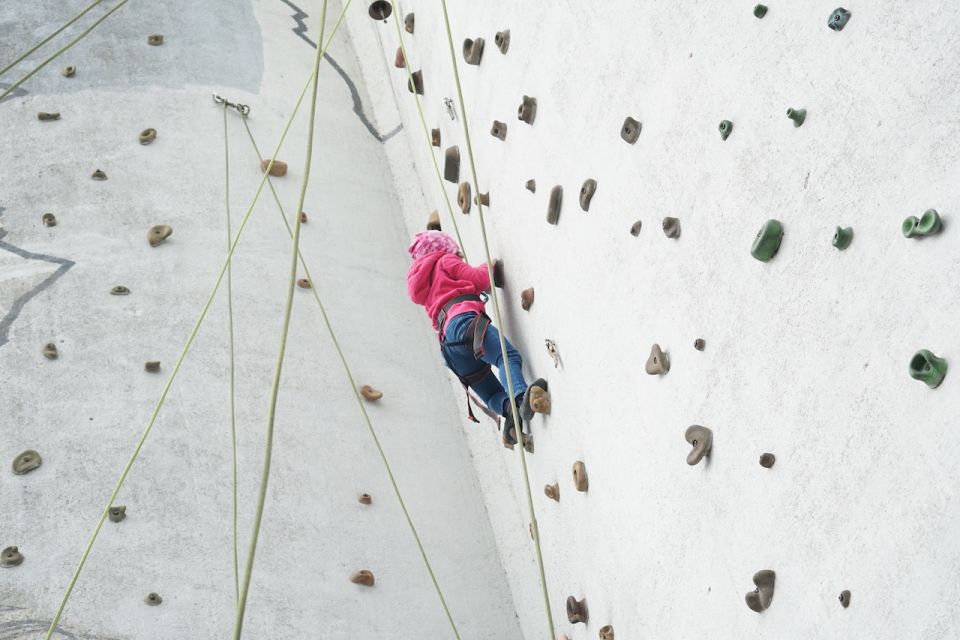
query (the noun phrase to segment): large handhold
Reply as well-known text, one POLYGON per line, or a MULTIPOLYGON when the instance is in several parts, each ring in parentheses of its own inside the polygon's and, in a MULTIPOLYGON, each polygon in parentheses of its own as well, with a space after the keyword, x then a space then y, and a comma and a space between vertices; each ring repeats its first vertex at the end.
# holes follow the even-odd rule
POLYGON ((458 146, 451 146, 445 150, 444 179, 447 181, 455 184, 459 182, 460 155, 458 146))
POLYGON ((0 551, 0 567, 11 568, 22 564, 24 557, 17 546, 9 546, 0 551))
POLYGON ((681 227, 679 219, 672 217, 665 217, 662 221, 662 229, 666 237, 673 239, 679 238, 681 233, 681 227))
POLYGON ((551 191, 548 204, 547 221, 550 224, 554 225, 558 224, 559 217, 562 203, 562 187, 559 185, 555 185, 551 191))
POLYGON ((762 262, 767 262, 775 256, 780 246, 783 234, 783 226, 778 220, 770 219, 765 222, 763 226, 756 236, 751 249, 751 255, 756 259, 762 262))
POLYGON ((939 233, 942 229, 942 221, 938 213, 935 209, 928 209, 919 219, 915 216, 910 216, 903 221, 901 228, 903 235, 908 238, 921 238, 939 233))
POLYGON ((408 81, 408 91, 422 96, 424 92, 423 83, 422 71, 419 70, 412 73, 411 77, 408 81))
POLYGON ((752 610, 759 613, 769 608, 772 602, 774 592, 775 576, 775 572, 771 570, 761 570, 754 574, 753 581, 756 586, 755 590, 747 593, 745 597, 746 604, 752 610))
POLYGON ((392 13, 392 4, 386 0, 376 0, 369 5, 368 14, 372 19, 385 21, 392 13))
POLYGON ((583 211, 589 211, 590 203, 596 191, 597 185, 597 181, 594 179, 586 179, 581 187, 579 199, 580 205, 583 211))
POLYGON ((439 215, 437 210, 433 210, 430 215, 426 227, 427 230, 441 230, 441 225, 439 215))
POLYGON ((830 29, 836 31, 841 31, 847 23, 850 17, 851 13, 842 7, 839 7, 833 11, 827 23, 830 29))
POLYGON ((670 364, 668 356, 664 353, 659 345, 655 343, 652 345, 650 354, 645 365, 645 370, 648 375, 663 375, 670 371, 670 364))
POLYGON ((537 107, 537 103, 536 99, 529 96, 524 95, 521 104, 518 108, 518 119, 531 125, 535 122, 537 107))
POLYGON ((909 364, 909 373, 912 378, 922 381, 931 389, 939 386, 942 382, 947 372, 947 361, 935 355, 930 351, 926 349, 921 349, 914 354, 909 364))
POLYGON ((465 39, 463 43, 463 56, 466 63, 472 65, 479 65, 481 61, 485 42, 483 38, 479 37, 475 39, 465 39))
POLYGON ((369 587, 375 586, 375 579, 373 573, 368 570, 361 570, 351 574, 350 580, 352 583, 369 587))
POLYGON ((495 43, 498 48, 502 54, 506 54, 508 50, 510 42, 510 29, 497 32, 495 36, 495 43))
POLYGON ((705 457, 709 457, 712 447, 712 432, 709 428, 698 425, 692 425, 685 430, 685 438, 687 442, 691 444, 692 448, 687 457, 687 463, 692 466, 697 464, 705 457))
POLYGON ((568 621, 572 624, 578 623, 587 624, 588 620, 588 612, 585 598, 578 601, 573 595, 567 597, 566 606, 568 621))
POLYGON ((637 140, 641 131, 641 123, 633 118, 631 117, 627 117, 622 125, 620 134, 622 139, 630 144, 634 144, 637 140))
POLYGON ((572 474, 575 488, 578 492, 588 492, 589 484, 584 462, 580 461, 576 461, 572 468, 572 474))
POLYGON ((465 214, 470 212, 471 208, 471 186, 469 182, 462 182, 458 188, 458 204, 461 211, 465 214))
POLYGON ((41 457, 37 451, 29 449, 19 454, 13 461, 12 466, 13 473, 16 475, 24 475, 38 468, 42 463, 41 457))

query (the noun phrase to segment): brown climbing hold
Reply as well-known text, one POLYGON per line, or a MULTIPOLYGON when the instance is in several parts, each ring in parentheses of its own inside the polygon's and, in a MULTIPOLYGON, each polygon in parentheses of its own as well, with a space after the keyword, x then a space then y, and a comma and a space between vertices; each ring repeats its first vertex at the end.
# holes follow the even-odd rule
POLYGON ((491 128, 491 135, 501 140, 505 140, 507 133, 507 128, 505 123, 495 120, 491 128))
POLYGON ((850 604, 851 594, 850 590, 843 590, 839 596, 839 600, 843 608, 848 608, 850 604))
POLYGON ((458 188, 458 204, 461 211, 466 214, 470 212, 471 206, 470 198, 471 196, 471 187, 469 182, 462 182, 458 188))
POLYGON ((534 301, 534 289, 535 288, 531 287, 526 289, 521 292, 521 303, 522 309, 526 311, 530 309, 534 301))
POLYGON ((697 464, 705 457, 710 455, 712 447, 712 432, 709 428, 698 425, 691 425, 685 432, 685 440, 692 445, 692 449, 687 457, 687 463, 692 466, 697 464))
POLYGON ((142 145, 148 145, 156 139, 157 133, 154 128, 147 128, 142 131, 139 135, 139 143, 142 145))
POLYGON ((62 75, 69 78, 74 76, 76 72, 76 67, 72 65, 63 68, 62 75))
POLYGON ((536 181, 533 179, 529 179, 531 180, 527 180, 525 184, 525 188, 532 193, 536 193, 536 181))
POLYGON ((459 180, 460 156, 458 146, 452 146, 446 149, 445 154, 444 179, 449 182, 456 184, 459 180))
POLYGON ((544 492, 547 497, 557 502, 561 501, 560 500, 560 494, 559 483, 551 485, 549 484, 544 486, 544 492))
POLYGON ((518 119, 532 125, 535 120, 537 108, 537 103, 536 99, 529 96, 524 95, 521 104, 518 108, 518 119))
POLYGON ((566 602, 566 608, 568 620, 571 624, 580 623, 587 624, 588 620, 588 612, 585 598, 579 601, 577 601, 575 597, 571 595, 568 598, 566 602))
POLYGON ((278 160, 274 160, 272 166, 270 159, 263 159, 261 162, 261 169, 263 172, 267 172, 269 167, 269 175, 275 177, 281 177, 286 175, 288 167, 286 163, 278 160))
POLYGON ((50 213, 44 213, 42 217, 42 221, 45 226, 50 227, 56 226, 57 222, 56 218, 55 218, 54 214, 50 213))
POLYGON ((404 28, 406 32, 410 34, 414 34, 415 26, 415 18, 414 13, 408 13, 404 19, 404 28))
POLYGON ((483 38, 478 37, 474 40, 468 38, 464 40, 462 50, 464 59, 467 64, 474 65, 479 65, 481 61, 485 42, 483 38))
POLYGON ((600 640, 614 640, 614 631, 612 625, 604 625, 599 631, 599 636, 600 640))
POLYGON ((749 608, 754 611, 759 613, 767 609, 771 605, 774 592, 775 576, 775 572, 771 570, 761 570, 754 574, 753 581, 756 586, 755 590, 747 593, 745 597, 746 602, 749 608))
POLYGON ((662 375, 670 371, 670 365, 668 356, 662 351, 660 346, 656 343, 652 346, 651 351, 645 366, 646 373, 653 375, 662 375))
POLYGON ((504 267, 502 259, 495 259, 492 266, 494 287, 503 288, 505 280, 505 276, 504 267))
POLYGON ((369 385, 363 385, 360 389, 360 393, 364 399, 371 402, 376 401, 382 398, 383 393, 375 389, 369 385))
POLYGON ((164 41, 164 36, 160 34, 152 34, 148 36, 147 41, 149 45, 156 46, 162 45, 164 41))
POLYGON ((620 134, 622 139, 630 144, 634 144, 637 140, 641 131, 642 126, 640 122, 631 117, 627 117, 622 125, 620 134))
POLYGON ((411 77, 408 81, 408 91, 420 95, 424 94, 422 71, 419 70, 412 73, 411 77))
POLYGON ((53 360, 57 359, 59 355, 57 347, 54 343, 47 343, 44 347, 42 352, 44 356, 48 359, 53 360))
POLYGON ((38 120, 43 121, 54 121, 60 119, 60 112, 38 112, 37 116, 38 120))
POLYGON ((312 285, 309 279, 305 278, 300 278, 302 279, 298 279, 296 283, 298 287, 305 289, 311 289, 312 285))
POLYGON ((694 342, 694 348, 699 351, 704 351, 705 347, 705 340, 701 338, 697 338, 694 342))
POLYGON ((368 570, 361 570, 351 574, 350 580, 352 583, 369 587, 374 586, 375 580, 373 573, 368 570))
POLYGON ((161 363, 160 361, 146 361, 144 365, 144 369, 148 372, 155 373, 160 371, 161 363))
POLYGON ((489 192, 474 196, 474 203, 480 205, 489 206, 489 192))
POLYGON ((95 180, 107 180, 107 175, 101 169, 97 169, 91 174, 91 178, 95 180))
POLYGON ((630 234, 635 237, 639 236, 641 229, 642 225, 642 221, 638 220, 630 227, 630 234))
POLYGON ((172 227, 168 225, 155 225, 148 230, 147 238, 151 247, 157 247, 172 235, 172 227))
POLYGON ((545 387, 545 382, 541 378, 542 386, 536 382, 528 388, 528 403, 531 410, 535 413, 540 413, 546 415, 550 415, 552 406, 550 394, 545 387))
POLYGON ((9 568, 20 565, 24 561, 24 556, 19 551, 18 546, 9 546, 0 552, 0 567, 9 568))
POLYGON ((575 487, 577 491, 584 492, 588 491, 588 477, 585 468, 585 464, 581 461, 576 461, 572 468, 572 473, 575 487))
POLYGON ((300 220, 301 224, 307 224, 309 220, 308 216, 306 212, 301 211, 300 214, 300 220))
POLYGON ((586 179, 581 187, 579 200, 581 208, 585 211, 589 210, 590 203, 597 187, 597 183, 595 179, 586 179))
POLYGON ((774 466, 776 459, 774 454, 770 453, 764 453, 760 456, 759 463, 763 468, 771 468, 774 466))
POLYGON ((117 285, 111 289, 110 293, 111 295, 124 296, 130 294, 130 290, 125 286, 121 285, 117 285))
POLYGON ((15 475, 22 475, 30 472, 42 465, 42 459, 38 452, 32 449, 28 449, 17 455, 12 464, 12 470, 15 475))
POLYGON ((370 505, 372 502, 372 497, 366 493, 362 493, 358 498, 358 502, 365 505, 370 505))
POLYGON ((431 142, 432 146, 440 148, 441 144, 441 132, 439 128, 431 129, 431 142))
POLYGON ((394 62, 396 68, 405 68, 405 59, 402 47, 398 47, 396 51, 395 58, 395 64, 394 62))
POLYGON ((162 602, 162 598, 158 593, 152 592, 145 596, 144 601, 147 604, 151 606, 159 606, 162 602))
POLYGON ((430 215, 426 227, 427 230, 441 230, 441 225, 439 215, 437 210, 433 210, 430 215))
POLYGON ((671 217, 665 217, 662 222, 662 228, 667 238, 679 238, 681 233, 680 222, 677 218, 671 217))
POLYGON ((510 41, 510 31, 511 30, 507 29, 502 31, 497 32, 495 36, 495 43, 498 48, 502 54, 506 54, 509 47, 510 41))
POLYGON ((548 204, 547 221, 550 224, 557 225, 559 218, 562 202, 562 187, 559 185, 555 185, 551 191, 548 204))
POLYGON ((108 517, 110 521, 116 523, 120 522, 126 518, 126 507, 123 505, 112 505, 108 511, 108 517))

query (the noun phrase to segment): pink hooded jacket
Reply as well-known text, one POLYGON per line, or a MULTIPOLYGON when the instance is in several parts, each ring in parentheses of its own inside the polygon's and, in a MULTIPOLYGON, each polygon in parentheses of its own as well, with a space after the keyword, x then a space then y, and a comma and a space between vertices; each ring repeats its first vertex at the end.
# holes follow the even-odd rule
MULTIPOLYGON (((407 278, 408 295, 414 303, 425 306, 434 328, 438 330, 436 317, 443 305, 456 296, 467 294, 478 295, 491 287, 486 265, 474 267, 466 263, 456 255, 442 251, 435 251, 422 256, 413 263, 408 271, 407 278)), ((468 312, 484 313, 484 304, 479 301, 469 301, 455 304, 448 313, 447 322, 456 315, 468 312)))

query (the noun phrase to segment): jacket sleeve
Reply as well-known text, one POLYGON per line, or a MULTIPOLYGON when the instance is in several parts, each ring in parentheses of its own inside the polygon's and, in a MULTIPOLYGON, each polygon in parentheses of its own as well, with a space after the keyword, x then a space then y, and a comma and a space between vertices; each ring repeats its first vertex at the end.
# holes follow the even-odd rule
POLYGON ((476 286, 478 293, 490 289, 490 281, 486 264, 476 267, 472 266, 458 259, 456 262, 450 265, 451 271, 456 278, 470 282, 476 286))

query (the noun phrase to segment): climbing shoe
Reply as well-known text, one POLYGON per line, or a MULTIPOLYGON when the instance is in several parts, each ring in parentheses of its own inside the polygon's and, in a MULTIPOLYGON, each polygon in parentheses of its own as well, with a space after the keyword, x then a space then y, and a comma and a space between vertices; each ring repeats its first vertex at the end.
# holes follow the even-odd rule
POLYGON ((525 421, 530 422, 536 413, 549 414, 551 409, 551 401, 547 382, 544 378, 539 378, 530 385, 522 397, 520 405, 520 415, 525 421))

